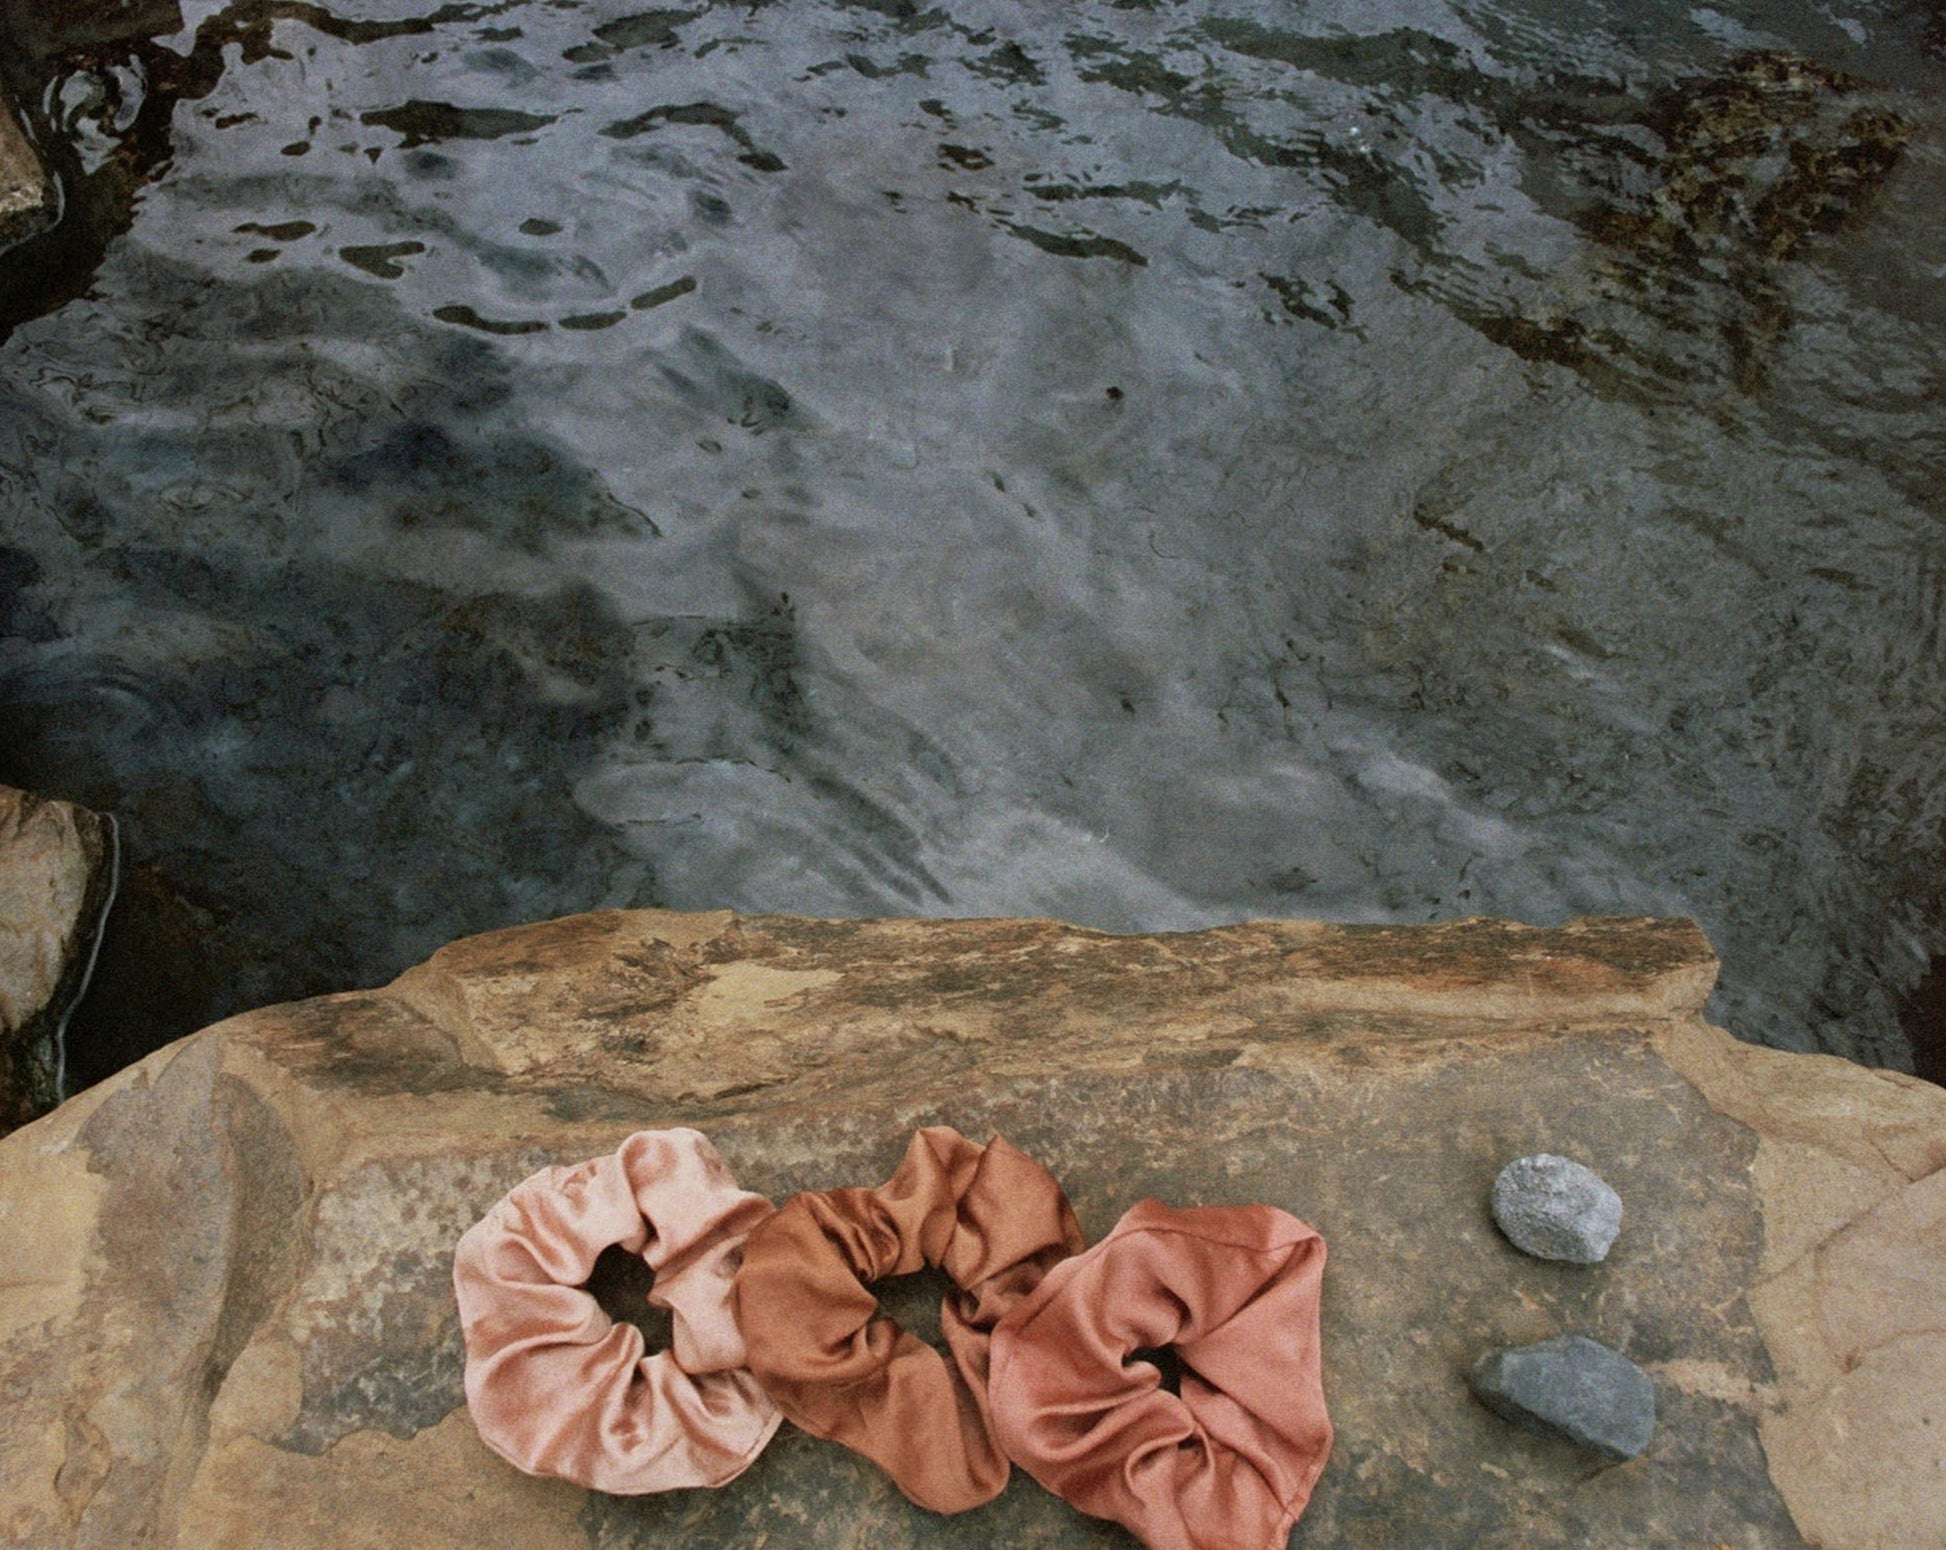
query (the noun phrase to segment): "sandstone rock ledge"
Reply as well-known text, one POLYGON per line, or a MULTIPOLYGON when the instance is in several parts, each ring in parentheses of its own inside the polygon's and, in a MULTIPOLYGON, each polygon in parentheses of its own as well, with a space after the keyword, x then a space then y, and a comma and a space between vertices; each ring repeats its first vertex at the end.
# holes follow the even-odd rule
POLYGON ((1701 1019, 1716 965, 1700 932, 1683 922, 1587 920, 1553 931, 1482 920, 1402 929, 1263 922, 1193 934, 1119 937, 1031 921, 863 922, 610 911, 455 943, 386 989, 268 1008, 186 1038, 0 1143, 0 1536, 18 1545, 552 1547, 1065 1547, 1133 1544, 1018 1477, 998 1503, 952 1520, 919 1512, 852 1456, 789 1430, 729 1489, 626 1501, 517 1475, 483 1450, 463 1408, 449 1253, 460 1232, 502 1191, 539 1164, 593 1155, 640 1126, 690 1122, 711 1133, 746 1185, 772 1194, 882 1178, 920 1123, 1007 1134, 1063 1178, 1092 1239, 1146 1193, 1181 1204, 1270 1201, 1314 1222, 1327 1235, 1326 1376, 1339 1445, 1294 1546, 1938 1549, 1946 1498, 1946 1091, 1834 1060, 1742 1047, 1701 1019), (1662 1418, 1649 1452, 1618 1467, 1504 1425, 1468 1395, 1464 1373, 1480 1349, 1581 1332, 1627 1353, 1655 1378, 1662 1418), (1491 1226, 1487 1194, 1502 1162, 1543 1149, 1585 1160, 1621 1191, 1630 1215, 1607 1263, 1579 1268, 1524 1259, 1491 1226))

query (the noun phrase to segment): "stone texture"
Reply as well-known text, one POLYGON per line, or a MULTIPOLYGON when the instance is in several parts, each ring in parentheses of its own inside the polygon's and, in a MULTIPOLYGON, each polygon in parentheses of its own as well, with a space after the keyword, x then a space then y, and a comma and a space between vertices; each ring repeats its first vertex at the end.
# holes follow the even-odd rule
POLYGON ((463 1409, 449 1258, 458 1235, 506 1188, 542 1164, 594 1155, 641 1125, 693 1123, 711 1135, 744 1183, 772 1195, 883 1178, 918 1123, 1005 1134, 1062 1176, 1092 1239, 1145 1193, 1183 1204, 1267 1201, 1313 1222, 1331 1242, 1323 1331, 1337 1451, 1293 1545, 1930 1547, 1945 1513, 1945 1281, 1898 1268, 1939 1205, 1930 1175, 1946 1157, 1946 1094, 1832 1062, 1741 1047, 1700 1019, 1714 960, 1688 924, 1594 920, 1546 931, 1487 921, 1393 929, 1262 922, 1193 934, 1118 937, 1031 921, 824 921, 610 911, 457 942, 390 987, 253 1012, 178 1042, 0 1143, 0 1541, 30 1546, 480 1545, 627 1547, 1066 1547, 1128 1544, 1019 1477, 993 1505, 947 1520, 914 1509, 865 1463, 790 1430, 730 1489, 628 1500, 517 1476, 480 1447, 463 1409), (1656 1382, 1661 1422, 1633 1463, 1596 1470, 1578 1447, 1509 1427, 1470 1397, 1466 1373, 1478 1353, 1574 1331, 1627 1355, 1656 1382), (1604 1264, 1571 1271, 1518 1254, 1496 1230, 1484 1202, 1500 1163, 1566 1136, 1640 1214, 1604 1264))
POLYGON ((55 1104, 56 1035, 61 1014, 78 988, 107 888, 105 824, 88 809, 0 786, 0 1133, 46 1112, 55 1104))
POLYGON ((1633 1362, 1596 1341, 1572 1334, 1484 1354, 1475 1364, 1469 1378, 1477 1397, 1503 1419, 1558 1436, 1618 1462, 1634 1459, 1651 1444, 1655 1421, 1654 1384, 1633 1362))
POLYGON ((1941 1088, 1896 1072, 1868 1070, 1834 1058, 1718 1044, 1702 1028, 1670 1025, 1657 1044, 1718 1110, 1750 1127, 1759 1138, 1751 1172, 1766 1206, 1767 1242, 1749 1306, 1773 1359, 1777 1374, 1760 1415, 1760 1432, 1778 1484, 1809 1543, 1830 1547, 1919 1546, 1928 1543, 1923 1525, 1946 1520, 1946 1300, 1946 1141, 1941 1088))
POLYGON ((1622 1200, 1596 1173, 1573 1160, 1542 1152, 1510 1162, 1495 1179, 1491 1207, 1497 1224, 1515 1246, 1535 1257, 1586 1264, 1596 1263, 1605 1258, 1619 1232, 1623 1215, 1622 1200))
POLYGON ((58 197, 52 179, 22 129, 17 112, 4 87, 0 85, 0 251, 52 226, 58 212, 58 197))

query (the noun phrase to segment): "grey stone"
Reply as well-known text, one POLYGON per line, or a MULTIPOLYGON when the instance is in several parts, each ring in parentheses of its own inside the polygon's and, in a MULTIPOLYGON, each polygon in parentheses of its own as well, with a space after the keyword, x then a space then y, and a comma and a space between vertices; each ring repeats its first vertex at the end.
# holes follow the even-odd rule
POLYGON ((1633 1362, 1598 1342, 1579 1335, 1564 1335, 1525 1346, 1491 1351, 1477 1360, 1470 1374, 1472 1388, 1485 1405, 1509 1421, 1564 1438, 1621 1462, 1639 1456, 1652 1438, 1655 1420, 1655 1392, 1651 1380, 1633 1362))
POLYGON ((1519 1158, 1502 1169, 1493 1187, 1492 1208, 1496 1222, 1516 1247, 1536 1257, 1580 1263, 1596 1263, 1605 1258, 1619 1231, 1624 1210, 1620 1197, 1591 1169, 1563 1157, 1542 1153, 1519 1158))
POLYGON ((110 863, 111 832, 101 816, 79 806, 0 786, 0 1135, 50 1110, 65 1096, 65 1013, 85 988, 113 880, 110 863))

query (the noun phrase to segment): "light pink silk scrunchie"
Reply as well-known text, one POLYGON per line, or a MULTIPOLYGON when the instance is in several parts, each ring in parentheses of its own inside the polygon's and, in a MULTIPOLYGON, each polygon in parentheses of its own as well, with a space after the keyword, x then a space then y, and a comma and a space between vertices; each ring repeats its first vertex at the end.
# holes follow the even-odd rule
POLYGON ((455 1254, 454 1278, 466 1348, 465 1393, 480 1437, 495 1453, 528 1474, 556 1476, 613 1494, 641 1494, 683 1487, 723 1485, 749 1467, 781 1423, 781 1415, 745 1367, 745 1349, 729 1297, 743 1241, 774 1209, 764 1197, 741 1190, 709 1141, 695 1130, 678 1128, 634 1133, 612 1154, 571 1166, 545 1168, 519 1184, 463 1236, 455 1254), (655 1276, 648 1300, 673 1314, 673 1350, 645 1356, 645 1337, 632 1323, 614 1324, 584 1288, 600 1252, 614 1244, 641 1255, 655 1276))
POLYGON ((989 1398, 996 1436, 1014 1463, 1083 1512, 1120 1522, 1153 1550, 1282 1550, 1324 1467, 1332 1437, 1322 1391, 1319 1316, 1325 1246, 1317 1232, 1269 1205, 1178 1209, 1147 1199, 1132 1208, 1096 1247, 1050 1268, 1043 1282, 1001 1320, 992 1335, 989 1398), (1180 1398, 1162 1389, 1154 1365, 1127 1359, 1137 1350, 1173 1347, 1183 1362, 1180 1398))

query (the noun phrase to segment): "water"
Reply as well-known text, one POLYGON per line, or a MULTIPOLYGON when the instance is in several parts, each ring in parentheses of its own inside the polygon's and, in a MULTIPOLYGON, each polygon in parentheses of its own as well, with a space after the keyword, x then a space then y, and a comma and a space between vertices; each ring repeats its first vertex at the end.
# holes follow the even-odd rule
POLYGON ((45 110, 73 137, 72 207, 139 184, 86 283, 9 267, 24 318, 0 347, 0 773, 122 814, 148 994, 190 1016, 384 979, 457 934, 580 908, 633 903, 820 914, 1047 914, 1115 930, 1186 928, 1271 913, 1357 921, 1694 914, 1726 959, 1715 1014, 1745 1038, 1909 1066, 1897 1007, 1946 943, 1946 741, 1941 734, 1946 495, 1945 55, 1925 9, 1862 2, 1143 0, 697 4, 186 4, 180 31, 54 53, 45 110))

